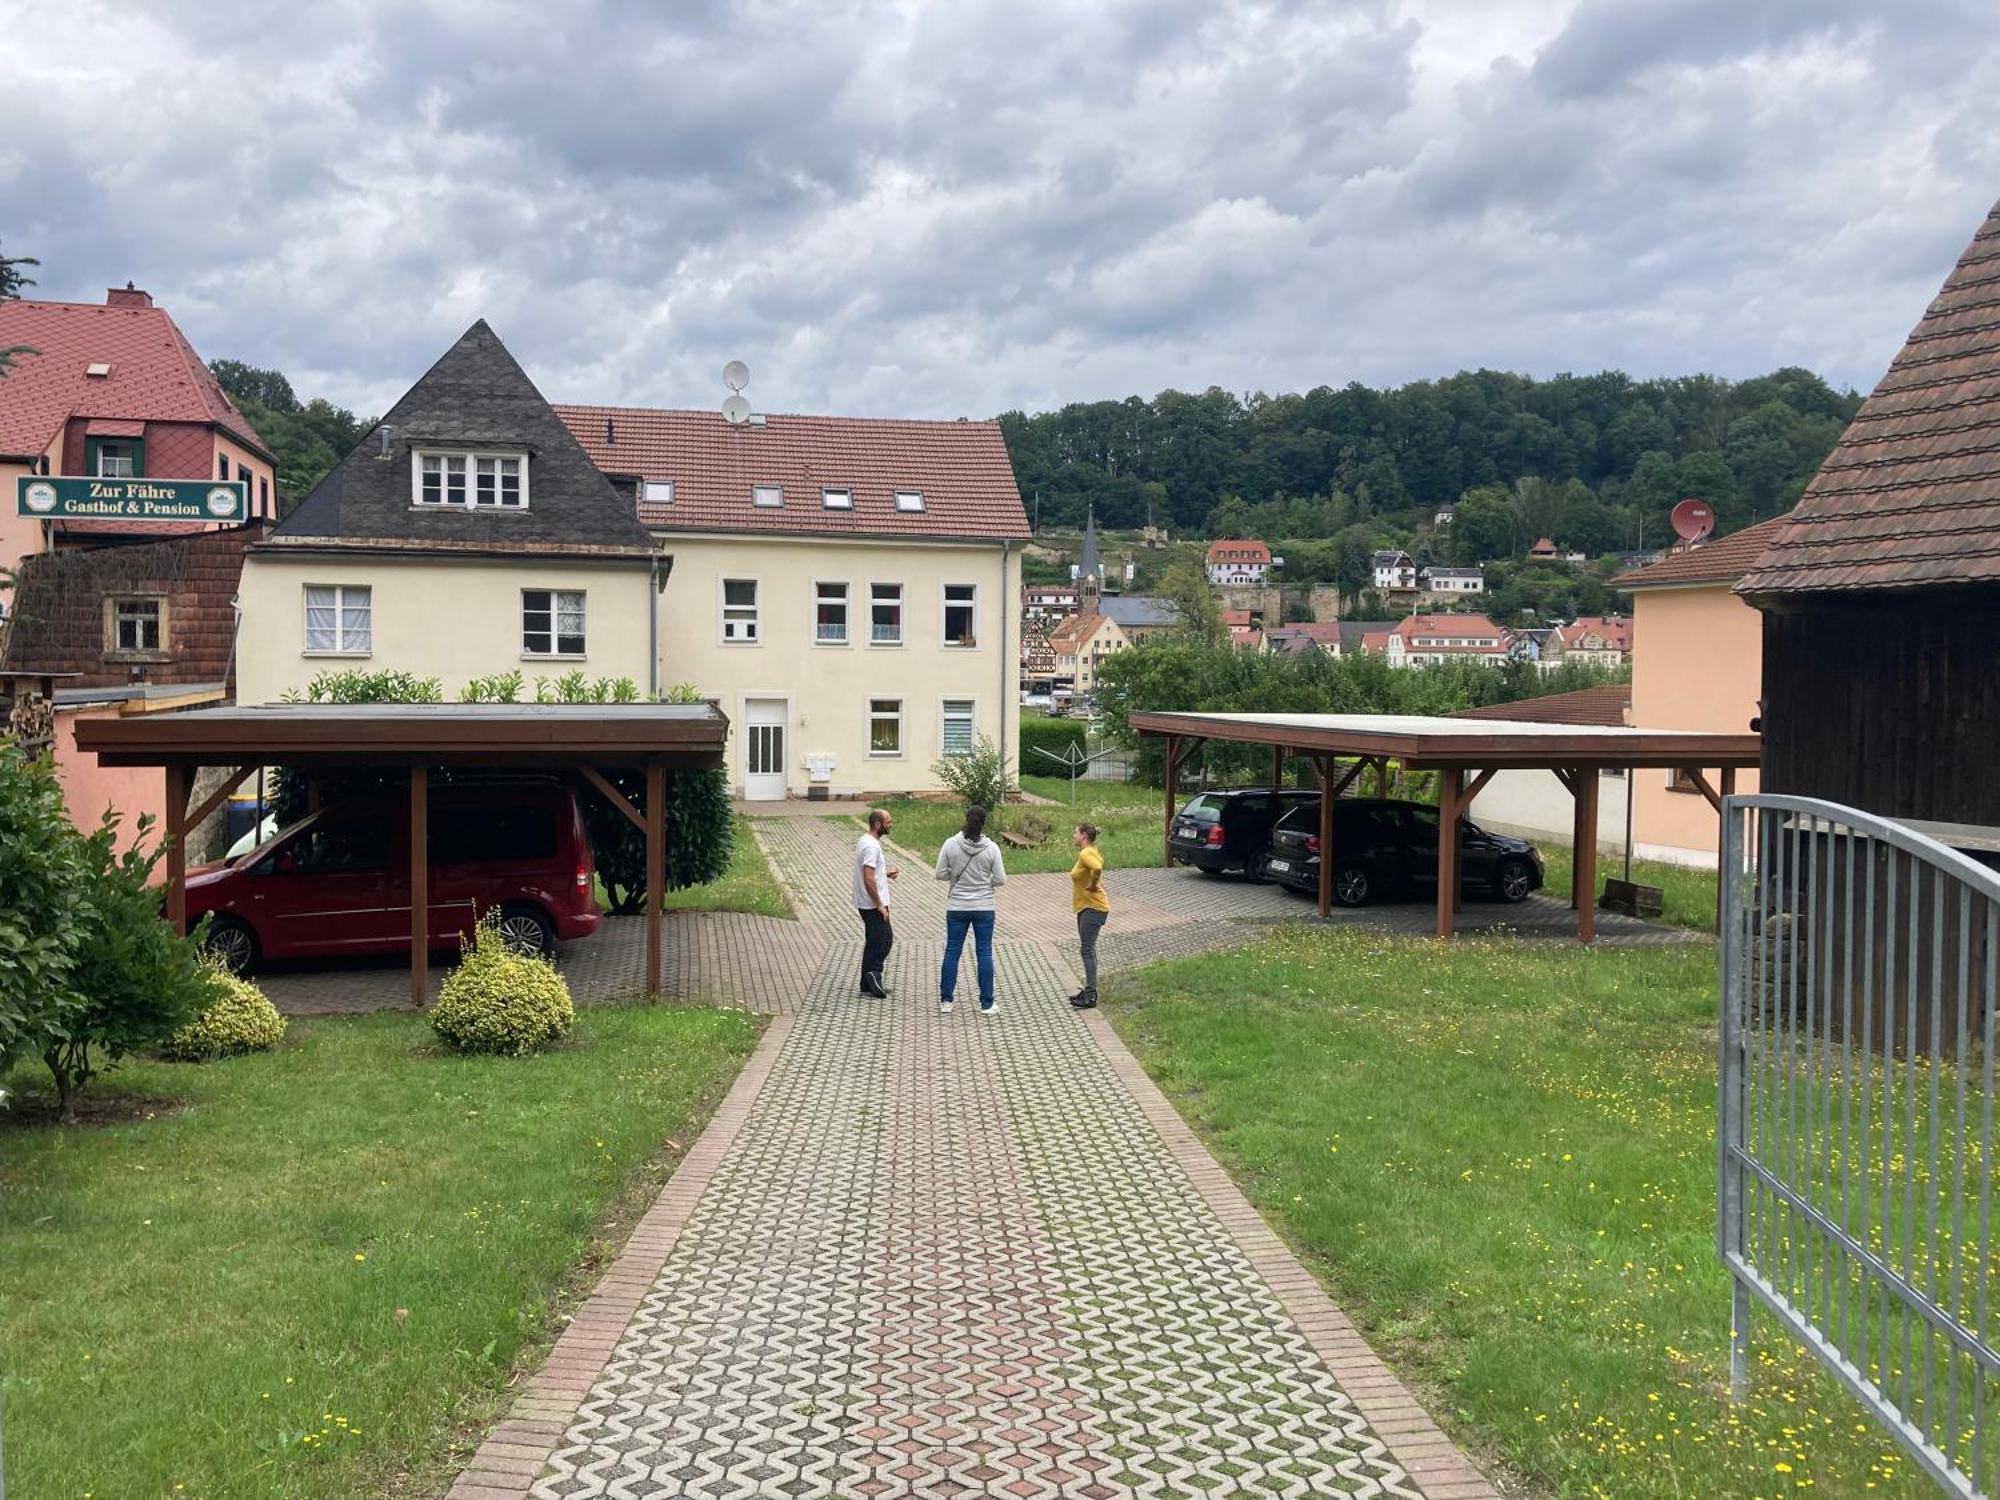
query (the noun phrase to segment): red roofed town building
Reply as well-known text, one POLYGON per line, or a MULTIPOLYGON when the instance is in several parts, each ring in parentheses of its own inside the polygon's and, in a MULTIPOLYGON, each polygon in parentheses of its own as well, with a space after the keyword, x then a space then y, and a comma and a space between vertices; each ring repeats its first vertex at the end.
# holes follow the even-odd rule
POLYGON ((1464 660, 1500 663, 1508 659, 1513 643, 1509 632, 1482 614, 1414 614, 1400 621, 1388 636, 1385 653, 1391 666, 1404 667, 1464 660))
POLYGON ((1077 695, 1089 695, 1096 690, 1098 669, 1105 658, 1129 647, 1129 642, 1116 622, 1102 614, 1094 612, 1067 617, 1050 635, 1049 644, 1054 656, 1054 673, 1057 688, 1067 685, 1077 695))
POLYGON ((1573 622, 1552 627, 1543 645, 1539 666, 1545 671, 1553 670, 1567 660, 1614 668, 1625 665, 1632 647, 1632 627, 1630 618, 1618 617, 1581 616, 1573 622))
POLYGON ((251 517, 276 517, 273 457, 168 314, 145 291, 129 286, 108 291, 104 304, 0 299, 0 348, 23 346, 35 352, 17 354, 0 385, 0 569, 14 570, 23 558, 68 543, 95 545, 190 534, 187 522, 108 520, 41 520, 17 515, 16 479, 29 475, 245 480, 251 517))
POLYGON ((1267 570, 1274 564, 1268 544, 1256 539, 1224 539, 1210 543, 1206 555, 1206 569, 1211 582, 1218 585, 1261 583, 1267 570))

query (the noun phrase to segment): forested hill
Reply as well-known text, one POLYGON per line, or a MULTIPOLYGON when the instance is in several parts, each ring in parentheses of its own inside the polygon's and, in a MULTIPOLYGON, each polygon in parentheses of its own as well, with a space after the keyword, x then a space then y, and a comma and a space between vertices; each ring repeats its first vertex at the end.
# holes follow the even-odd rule
POLYGON ((1444 502, 1459 507, 1450 552, 1465 561, 1510 555, 1535 540, 1528 529, 1596 554, 1664 541, 1669 511, 1677 500, 1696 495, 1715 504, 1721 532, 1779 513, 1794 501, 1859 404, 1859 395, 1835 391, 1808 369, 1788 368, 1738 383, 1703 375, 1640 381, 1616 372, 1545 379, 1481 370, 1381 391, 1358 384, 1245 400, 1222 390, 1077 404, 1033 416, 1011 411, 1000 418, 1023 496, 1045 526, 1080 526, 1088 503, 1104 527, 1136 527, 1149 519, 1178 532, 1287 538, 1391 536, 1419 527, 1444 502))

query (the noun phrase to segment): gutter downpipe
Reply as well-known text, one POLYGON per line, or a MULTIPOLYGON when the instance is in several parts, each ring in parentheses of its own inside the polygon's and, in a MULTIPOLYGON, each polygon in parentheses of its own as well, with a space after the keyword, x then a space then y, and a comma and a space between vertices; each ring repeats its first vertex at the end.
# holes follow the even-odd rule
POLYGON ((649 586, 654 598, 649 607, 649 697, 655 702, 659 698, 660 684, 658 600, 663 593, 664 583, 660 569, 660 555, 656 553, 650 565, 649 586))
MULTIPOLYGON (((1018 693, 1012 693, 1009 684, 1009 628, 1011 612, 1018 602, 1009 596, 1007 570, 1011 555, 1011 539, 1001 540, 1001 573, 999 590, 1000 638, 1000 668, 1002 691, 999 703, 1000 752, 1004 763, 1006 749, 1005 724, 1011 697, 1017 697, 1018 693)), ((1021 770, 1017 764, 1017 780, 1021 770)))

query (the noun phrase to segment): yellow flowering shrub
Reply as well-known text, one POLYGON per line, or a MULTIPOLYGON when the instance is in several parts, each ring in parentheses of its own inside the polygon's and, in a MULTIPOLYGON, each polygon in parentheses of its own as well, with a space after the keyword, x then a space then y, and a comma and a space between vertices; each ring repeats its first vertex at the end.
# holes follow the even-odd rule
POLYGON ((494 919, 482 920, 457 969, 445 980, 432 1015, 433 1030, 449 1045, 460 1052, 520 1056, 566 1037, 574 1020, 574 1007, 567 985, 550 960, 513 953, 505 944, 494 919))
POLYGON ((172 1034, 162 1048, 164 1055, 175 1060, 195 1061, 270 1049, 286 1034, 287 1022, 255 984, 211 963, 211 981, 216 997, 192 1021, 172 1034))

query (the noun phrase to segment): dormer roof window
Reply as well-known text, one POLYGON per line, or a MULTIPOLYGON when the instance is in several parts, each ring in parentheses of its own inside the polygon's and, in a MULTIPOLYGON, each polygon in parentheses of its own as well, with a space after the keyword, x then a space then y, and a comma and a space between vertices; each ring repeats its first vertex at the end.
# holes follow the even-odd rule
POLYGON ((413 450, 413 503, 419 507, 451 507, 510 510, 522 510, 528 507, 528 474, 524 455, 515 454, 423 448, 413 450))
POLYGON ((645 503, 666 505, 674 502, 674 482, 669 479, 646 479, 643 484, 642 498, 645 503))
POLYGON ((896 509, 900 512, 922 512, 926 509, 923 491, 915 489, 902 489, 895 492, 896 509))
POLYGON ((752 505, 761 508, 780 508, 783 503, 783 490, 780 484, 754 484, 751 490, 752 505))
POLYGON ((830 510, 851 510, 853 505, 852 490, 844 487, 822 489, 821 493, 823 508, 830 510))

